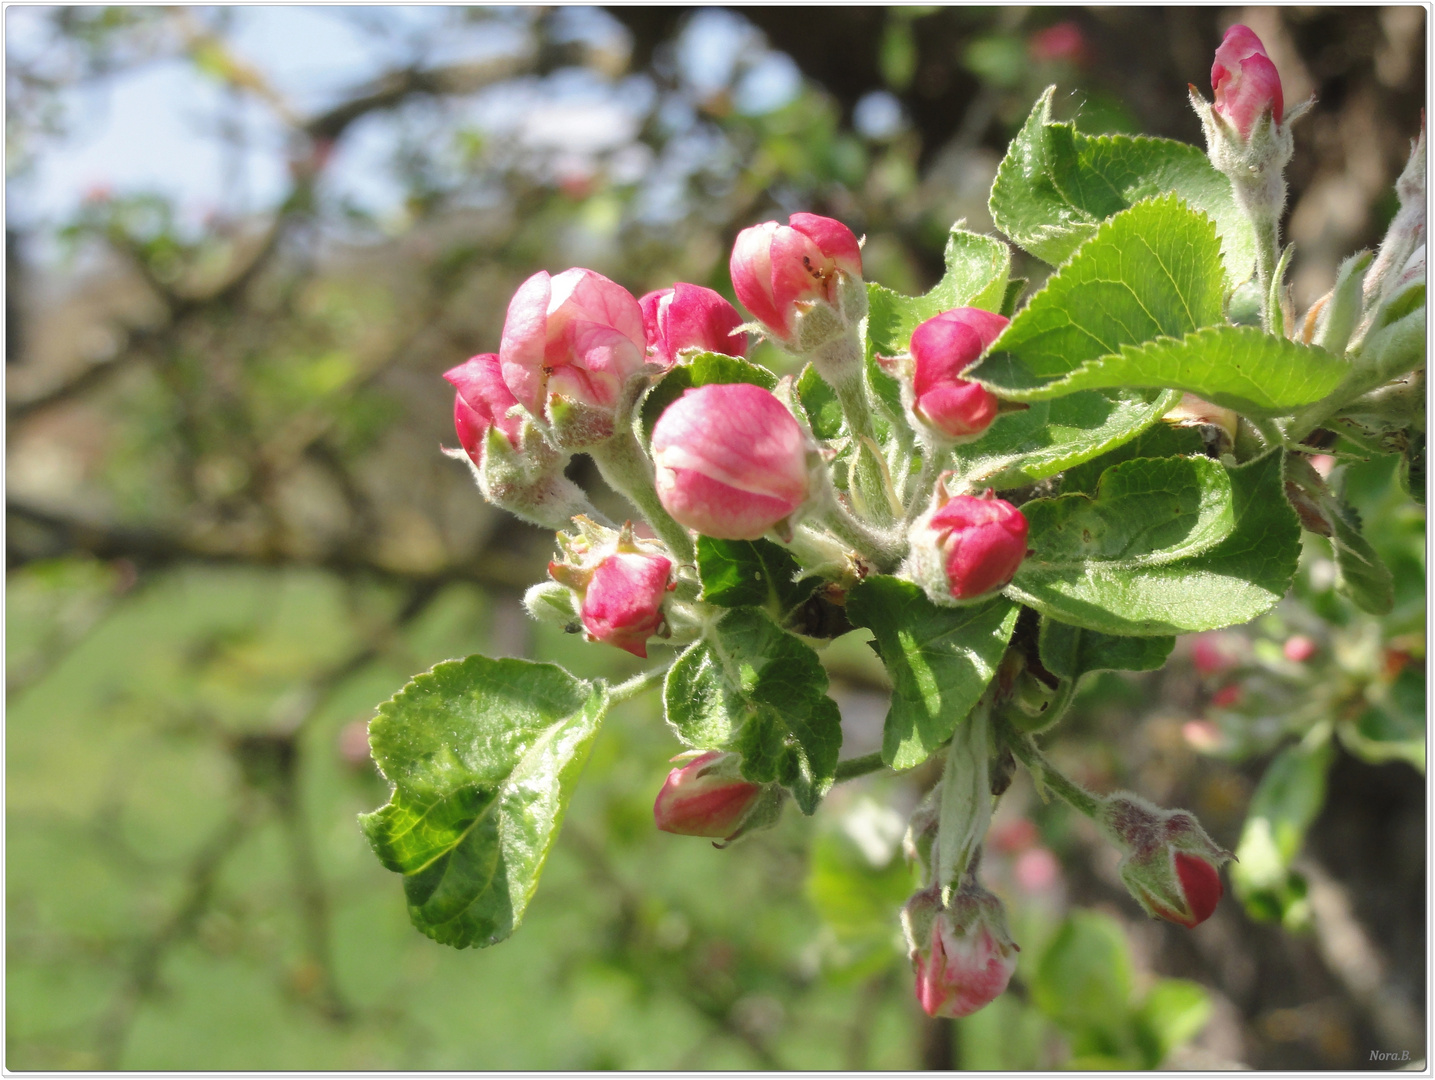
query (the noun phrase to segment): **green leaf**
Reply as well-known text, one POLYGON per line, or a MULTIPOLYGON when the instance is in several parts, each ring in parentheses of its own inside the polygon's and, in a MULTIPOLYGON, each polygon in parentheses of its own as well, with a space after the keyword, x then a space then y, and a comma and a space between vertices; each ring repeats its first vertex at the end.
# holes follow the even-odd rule
POLYGON ((1176 638, 1169 636, 1115 636, 1073 626, 1044 617, 1039 634, 1039 652, 1042 665, 1053 674, 1061 678, 1078 679, 1087 672, 1106 670, 1148 671, 1162 668, 1174 646, 1176 638))
POLYGON ((867 330, 871 351, 889 356, 907 352, 913 329, 922 322, 944 311, 959 307, 975 307, 999 312, 1006 294, 1010 265, 1010 250, 1002 240, 954 228, 949 236, 945 251, 946 272, 941 280, 927 293, 920 297, 907 297, 872 282, 868 286, 869 308, 867 330))
POLYGON ((801 567, 787 550, 768 540, 734 541, 700 536, 697 545, 698 570, 703 589, 701 600, 722 607, 731 608, 749 606, 765 608, 774 618, 780 620, 793 608, 807 599, 821 582, 817 577, 801 577, 801 567))
POLYGON ((1204 450, 1203 438, 1196 427, 1163 423, 1158 423, 1114 449, 1063 472, 1060 482, 1059 494, 1083 493, 1094 494, 1102 474, 1113 465, 1136 458, 1155 458, 1198 455, 1204 450))
POLYGON ((1306 528, 1328 538, 1332 546, 1337 573, 1336 588, 1363 611, 1376 615, 1387 615, 1394 606, 1394 580, 1389 570, 1363 534, 1359 515, 1348 503, 1337 497, 1304 455, 1288 452, 1285 457, 1286 492, 1306 528))
POLYGON ((842 433, 844 421, 840 400, 827 382, 823 380, 811 363, 805 366, 796 382, 797 395, 814 435, 820 440, 836 440, 842 433))
POLYGON ((1152 426, 1179 401, 1180 393, 1133 390, 1110 393, 1091 391, 1033 403, 1028 409, 1000 414, 980 439, 954 448, 954 469, 968 483, 987 483, 999 490, 1023 486, 1052 476, 1119 447, 1152 426))
POLYGON ((1422 671, 1413 665, 1406 666, 1387 688, 1375 683, 1366 692, 1373 702, 1354 721, 1340 724, 1337 729, 1342 743, 1351 753, 1372 765, 1394 760, 1404 760, 1423 773, 1426 766, 1426 680, 1422 671))
POLYGON ((935 606, 916 584, 886 576, 870 576, 850 590, 846 611, 851 622, 872 629, 879 652, 894 685, 889 711, 885 719, 882 760, 894 769, 907 769, 921 763, 948 739, 981 696, 993 675, 1014 629, 1019 607, 999 597, 982 604, 953 608, 935 606))
POLYGON ((1212 1013, 1212 1004, 1206 990, 1198 984, 1186 980, 1163 978, 1152 988, 1136 1014, 1137 1036, 1145 1051, 1147 1069, 1157 1069, 1172 1051, 1196 1036, 1204 1027, 1212 1013))
POLYGON ((1180 338, 1191 332, 1223 321, 1220 250, 1213 223, 1172 195, 1140 202, 1107 221, 1019 312, 983 359, 966 374, 1006 397, 1041 389, 1093 361, 1160 337, 1180 338))
POLYGON ((644 398, 641 408, 642 427, 645 441, 651 438, 652 428, 663 411, 689 388, 712 384, 750 383, 771 391, 777 384, 777 376, 765 368, 743 359, 710 352, 701 352, 682 358, 660 378, 644 398))
POLYGON ((1031 253, 1055 266, 1065 261, 1103 220, 1150 196, 1173 192, 1214 220, 1220 236, 1225 272, 1231 287, 1252 276, 1257 243, 1248 219, 1235 204, 1229 180, 1211 166, 1205 154, 1195 146, 1171 140, 1117 135, 1091 137, 1050 119, 1054 86, 1039 99, 1001 164, 991 193, 990 210, 998 228, 1031 253))
POLYGON ((521 922, 607 704, 605 687, 575 678, 556 666, 513 659, 494 660, 477 655, 443 663, 415 678, 379 710, 369 729, 373 757, 395 788, 387 805, 360 817, 360 824, 382 864, 403 875, 410 916, 416 927, 439 942, 459 947, 492 945, 507 938, 521 922))
POLYGON ((740 607, 725 613, 703 638, 688 648, 668 671, 664 691, 667 719, 682 741, 695 748, 732 750, 742 754, 742 776, 754 782, 777 781, 789 789, 805 814, 812 814, 833 780, 841 744, 840 714, 835 703, 826 694, 828 679, 813 649, 775 624, 761 609, 740 607))
POLYGON ((1161 338, 1139 346, 1125 345, 1120 352, 1089 361, 1063 378, 1027 389, 1009 389, 1003 393, 1019 401, 1059 396, 1079 390, 1130 386, 1184 390, 1248 416, 1263 418, 1282 416, 1328 396, 1351 372, 1349 363, 1323 350, 1270 334, 1253 327, 1211 326, 1179 339, 1161 338))
POLYGON ((1328 740, 1313 746, 1295 744, 1282 750, 1267 768, 1251 800, 1230 874, 1235 893, 1252 916, 1263 921, 1274 917, 1288 923, 1299 923, 1305 918, 1304 881, 1292 881, 1291 866, 1303 843, 1307 831, 1324 804, 1327 774, 1334 750, 1328 740))
POLYGON ((1112 917, 1089 910, 1073 910, 1044 951, 1031 986, 1032 999, 1036 1006, 1075 1039, 1081 1051, 1121 1056, 1127 1040, 1134 975, 1127 945, 1119 924, 1112 917))
MULTIPOLYGON (((1052 538, 1050 552, 1044 552, 1042 536, 1051 524, 1068 522, 1075 512, 1041 509, 1036 501, 1021 507, 1033 525, 1031 541, 1038 553, 1021 566, 1005 594, 1054 619, 1113 635, 1177 634, 1218 628, 1249 621, 1272 608, 1287 592, 1299 557, 1299 527, 1294 513, 1281 495, 1280 455, 1273 453, 1228 471, 1234 527, 1224 539, 1196 554, 1165 561, 1163 553, 1201 545, 1219 530, 1222 513, 1191 508, 1190 499, 1200 499, 1190 485, 1195 476, 1211 477, 1207 467, 1185 477, 1181 519, 1191 531, 1183 536, 1173 521, 1113 521, 1113 535, 1091 538, 1097 552, 1117 552, 1115 560, 1069 561, 1084 545, 1084 538, 1067 534, 1052 538), (1126 538, 1145 533, 1147 552, 1134 562, 1120 556, 1126 538)), ((1159 504, 1160 493, 1135 490, 1133 506, 1159 504)), ((1144 463, 1139 459, 1107 471, 1132 468, 1144 463)), ((1104 520, 1093 508, 1084 508, 1094 521, 1104 520)), ((1049 505, 1062 499, 1039 501, 1049 505)))

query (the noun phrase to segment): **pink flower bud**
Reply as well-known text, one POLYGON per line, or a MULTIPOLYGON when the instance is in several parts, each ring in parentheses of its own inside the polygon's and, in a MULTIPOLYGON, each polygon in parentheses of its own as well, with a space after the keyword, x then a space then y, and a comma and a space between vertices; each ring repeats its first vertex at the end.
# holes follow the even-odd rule
POLYGON ((1028 38, 1028 52, 1032 59, 1039 62, 1067 61, 1078 65, 1084 63, 1088 51, 1084 35, 1077 22, 1066 20, 1035 32, 1028 38))
POLYGON ((806 213, 791 214, 788 226, 769 221, 741 231, 736 239, 730 261, 730 271, 735 291, 747 309, 777 337, 790 338, 800 302, 837 303, 841 276, 860 280, 862 275, 861 252, 856 236, 845 225, 833 219, 806 213))
POLYGON ((807 438, 794 418, 771 392, 747 383, 706 385, 688 390, 665 410, 653 428, 652 447, 658 497, 666 510, 681 524, 716 539, 755 540, 799 509, 808 498, 807 438))
POLYGON ((1283 646, 1283 654, 1287 660, 1297 663, 1303 663, 1311 659, 1317 651, 1317 644, 1307 636, 1297 634, 1287 639, 1283 646))
POLYGON ((924 1011, 934 1017, 960 1018, 974 1013, 1004 992, 1016 967, 1018 947, 1011 941, 1001 902, 968 876, 945 908, 941 906, 939 890, 934 887, 915 894, 903 909, 902 920, 909 944, 909 954, 916 971, 916 995, 924 1011))
POLYGON ((1279 75, 1258 36, 1245 25, 1231 26, 1217 50, 1211 73, 1212 88, 1215 94, 1214 111, 1235 127, 1242 138, 1247 138, 1258 118, 1269 112, 1276 125, 1283 120, 1283 93, 1279 75))
POLYGON ((650 357, 667 368, 675 363, 680 350, 690 347, 731 356, 746 357, 747 334, 733 332, 743 321, 736 309, 717 292, 704 287, 680 282, 668 289, 650 292, 639 299, 650 357))
POLYGON ((483 446, 490 428, 496 428, 505 435, 511 445, 518 445, 521 419, 509 414, 509 409, 518 403, 503 380, 498 355, 490 353, 475 356, 446 372, 443 377, 455 387, 454 422, 460 443, 475 465, 482 465, 483 446))
POLYGON ((663 601, 669 588, 672 562, 661 555, 620 551, 610 555, 596 566, 585 590, 580 615, 591 640, 606 642, 643 658, 647 657, 646 640, 660 628, 664 620, 663 601))
POLYGON ((743 781, 737 773, 737 755, 710 750, 669 773, 654 803, 654 818, 658 829, 676 834, 729 839, 742 828, 744 820, 760 800, 764 785, 743 781))
POLYGON ((1209 837, 1190 813, 1180 810, 1167 812, 1130 793, 1116 793, 1106 799, 1102 823, 1110 834, 1128 849, 1120 867, 1122 881, 1148 914, 1191 928, 1210 918, 1224 892, 1218 868, 1232 857, 1209 837))
POLYGON ((974 308, 958 308, 940 314, 920 324, 912 333, 910 349, 913 360, 913 410, 920 420, 952 439, 968 440, 983 433, 997 416, 998 400, 983 387, 960 378, 960 373, 978 359, 1008 324, 1009 320, 997 314, 974 308))
POLYGON ((1026 555, 1028 523, 1021 511, 1011 504, 995 497, 990 490, 983 497, 957 496, 950 498, 929 519, 928 526, 943 555, 946 578, 952 597, 965 601, 980 597, 1003 587, 1010 581, 1026 555))
POLYGON ((611 412, 629 378, 644 370, 646 345, 642 312, 636 300, 622 287, 589 269, 573 268, 553 277, 542 270, 525 281, 510 300, 499 353, 504 381, 520 403, 536 416, 543 416, 548 396, 555 395, 581 405, 611 412))

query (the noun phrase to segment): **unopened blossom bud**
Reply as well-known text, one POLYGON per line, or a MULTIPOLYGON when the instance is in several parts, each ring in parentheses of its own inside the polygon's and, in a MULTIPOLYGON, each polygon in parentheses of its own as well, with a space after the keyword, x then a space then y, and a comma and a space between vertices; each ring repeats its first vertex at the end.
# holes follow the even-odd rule
POLYGON ((516 399, 532 414, 543 418, 559 433, 558 443, 572 449, 603 441, 614 432, 614 415, 633 379, 647 370, 643 313, 637 301, 621 286, 590 270, 574 268, 552 277, 542 270, 521 285, 509 303, 499 354, 504 380, 516 399))
POLYGON ((1282 122, 1284 109, 1281 80, 1261 41, 1251 29, 1240 24, 1230 27, 1217 50, 1210 76, 1215 97, 1214 111, 1237 129, 1242 138, 1248 137, 1258 117, 1269 114, 1277 126, 1282 122))
POLYGON ((1303 663, 1311 659, 1318 650, 1317 644, 1308 636, 1297 634, 1285 640, 1282 651, 1286 659, 1296 663, 1303 663))
POLYGON ((476 466, 482 466, 484 444, 491 429, 497 429, 512 447, 519 443, 522 419, 509 413, 518 402, 503 380, 498 354, 489 353, 477 355, 446 372, 443 377, 455 387, 454 420, 456 432, 463 448, 476 466))
POLYGON ((1164 810, 1131 793, 1116 793, 1104 800, 1101 825, 1127 851, 1119 867, 1123 882, 1148 914, 1191 928, 1210 918, 1224 892, 1218 868, 1232 856, 1209 837, 1189 812, 1164 810))
POLYGON ((1001 333, 1010 321, 1001 315, 974 308, 957 308, 940 314, 920 324, 913 332, 910 345, 912 361, 912 410, 917 419, 943 437, 943 441, 966 442, 978 437, 990 426, 998 413, 998 399, 981 385, 961 379, 959 374, 977 360, 1001 333))
POLYGON ((744 321, 736 310, 720 293, 704 287, 681 282, 668 289, 651 292, 640 298, 650 360, 667 367, 673 366, 681 350, 692 348, 739 357, 746 356, 747 334, 735 331, 744 321))
POLYGON ((612 644, 644 659, 647 655, 646 642, 662 626, 664 619, 663 602, 670 587, 672 564, 670 560, 658 554, 619 551, 610 555, 597 565, 585 591, 580 613, 583 625, 592 640, 612 644))
POLYGON ((780 792, 768 792, 768 786, 743 780, 739 771, 739 755, 714 750, 703 753, 669 772, 654 804, 654 818, 658 829, 671 833, 731 840, 753 827, 769 824, 769 802, 780 807, 780 792))
POLYGON ((836 220, 807 213, 791 214, 788 226, 769 221, 741 231, 735 241, 730 262, 731 279, 739 299, 773 337, 800 351, 808 351, 861 317, 865 310, 860 244, 849 228, 836 220), (812 332, 800 333, 798 323, 818 310, 825 311, 812 332))
POLYGON ((915 894, 902 909, 902 922, 916 976, 916 995, 924 1011, 934 1017, 960 1018, 974 1013, 1004 992, 1016 967, 1018 948, 1011 939, 1001 902, 977 883, 974 875, 967 875, 944 908, 939 887, 931 887, 915 894))
POLYGON ((810 488, 807 437, 792 415, 769 391, 749 383, 707 385, 687 390, 663 412, 653 429, 652 446, 658 496, 664 508, 681 524, 716 539, 753 540, 792 517, 806 502, 810 488))
POLYGON ((939 482, 933 508, 916 520, 911 531, 911 551, 901 573, 921 586, 933 602, 949 606, 979 600, 1008 585, 1027 554, 1028 523, 1024 515, 1014 505, 996 497, 990 489, 982 496, 947 496, 943 485, 939 482))

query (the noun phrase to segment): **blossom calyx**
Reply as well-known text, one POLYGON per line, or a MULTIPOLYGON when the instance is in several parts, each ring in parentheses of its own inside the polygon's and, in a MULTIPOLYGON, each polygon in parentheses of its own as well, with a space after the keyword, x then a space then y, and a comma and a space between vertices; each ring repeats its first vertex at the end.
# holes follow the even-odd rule
POLYGON ((614 417, 630 408, 649 368, 642 310, 635 298, 620 286, 594 271, 574 267, 553 277, 543 270, 523 282, 509 303, 499 354, 504 381, 519 403, 548 425, 555 442, 566 449, 577 449, 605 441, 622 422, 614 417))
POLYGON ((1120 791, 1104 799, 1099 825, 1127 851, 1119 867, 1124 884, 1149 915, 1194 928, 1213 913, 1224 891, 1218 869, 1233 856, 1214 842, 1190 813, 1183 810, 1164 810, 1133 794, 1120 791))
POLYGON ((944 906, 940 888, 934 886, 914 894, 901 911, 901 919, 916 977, 916 992, 919 1003, 929 1016, 958 1018, 972 1014, 1004 992, 1015 969, 1019 947, 1012 941, 1001 901, 978 884, 974 875, 969 873, 944 906))
POLYGON ((638 300, 643 317, 649 360, 665 368, 672 367, 682 350, 692 349, 745 358, 748 344, 746 333, 738 330, 743 320, 734 307, 723 297, 712 289, 681 282, 670 288, 647 293, 638 300))
POLYGON ((815 446, 787 408, 769 391, 748 383, 711 384, 687 390, 662 413, 653 429, 651 446, 659 501, 674 519, 688 528, 717 539, 754 540, 776 527, 780 532, 794 525, 815 487, 811 472, 821 464, 815 446))
POLYGON ((956 308, 924 321, 913 331, 910 342, 910 362, 899 378, 907 408, 919 425, 927 429, 938 443, 953 445, 978 439, 996 418, 1000 401, 980 384, 960 378, 961 373, 985 352, 1010 322, 1001 315, 974 308, 956 308))
POLYGON ((704 752, 689 752, 672 760, 686 762, 670 771, 655 801, 654 818, 658 830, 677 834, 710 837, 729 843, 751 830, 772 826, 780 815, 783 796, 780 785, 755 783, 741 778, 739 754, 713 750, 704 752))
POLYGON ((730 273, 737 296, 768 333, 791 351, 807 354, 838 335, 849 332, 866 313, 866 290, 863 282, 860 243, 849 228, 834 219, 807 213, 791 214, 788 225, 767 222, 742 230, 735 241, 730 261, 730 273))
POLYGON ((900 574, 919 584, 934 603, 947 607, 981 601, 1008 584, 1027 555, 1028 521, 1017 507, 997 497, 990 488, 982 496, 947 496, 944 479, 938 481, 932 507, 915 521, 910 533, 911 550, 900 574))

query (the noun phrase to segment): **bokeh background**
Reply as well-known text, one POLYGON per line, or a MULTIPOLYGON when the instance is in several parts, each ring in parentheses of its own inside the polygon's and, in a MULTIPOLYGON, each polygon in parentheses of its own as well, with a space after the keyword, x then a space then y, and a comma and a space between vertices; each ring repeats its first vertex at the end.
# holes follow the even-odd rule
MULTIPOLYGON (((1288 104, 1315 93, 1289 171, 1297 307, 1323 294, 1342 255, 1379 241, 1427 91, 1423 7, 1215 8, 140 8, 10 6, 6 11, 7 148, 6 1065, 11 1069, 894 1069, 1100 1067, 1394 1068, 1425 1057, 1424 520, 1378 455, 1335 472, 1396 578, 1397 607, 1383 620, 1360 614, 1334 593, 1328 547, 1310 536, 1295 596, 1254 626, 1182 641, 1164 672, 1093 678, 1049 745, 1075 776, 1195 810, 1218 840, 1234 848, 1265 769, 1281 747, 1312 748, 1283 785, 1264 787, 1275 876, 1193 932, 1146 920, 1120 887, 1114 851, 1020 780, 1001 805, 984 872, 1012 910, 1023 962, 1010 993, 972 1019, 930 1022, 915 1005, 894 914, 912 886, 897 841, 932 770, 843 784, 820 810, 726 849, 653 831, 650 804, 677 747, 648 693, 608 719, 524 927, 496 949, 454 952, 409 927, 399 884, 369 853, 354 818, 387 797, 366 747, 366 720, 413 673, 471 651, 554 660, 583 675, 634 672, 633 658, 529 623, 518 600, 551 556, 551 537, 491 510, 440 445, 454 443, 445 368, 496 346, 508 295, 534 270, 590 266, 639 293, 686 279, 731 293, 726 256, 737 229, 803 209, 840 217, 866 238, 867 278, 913 293, 934 282, 951 222, 990 230, 985 198, 1006 143, 1047 84, 1079 128, 1201 139, 1185 85, 1208 86, 1212 50, 1233 21, 1254 27, 1282 72, 1288 104)), ((857 632, 824 653, 844 715, 846 757, 876 748, 885 707, 883 677, 857 632)), ((572 471, 618 517, 622 506, 581 456, 572 471)), ((1018 252, 1018 271, 1039 283, 1044 270, 1018 252)))

